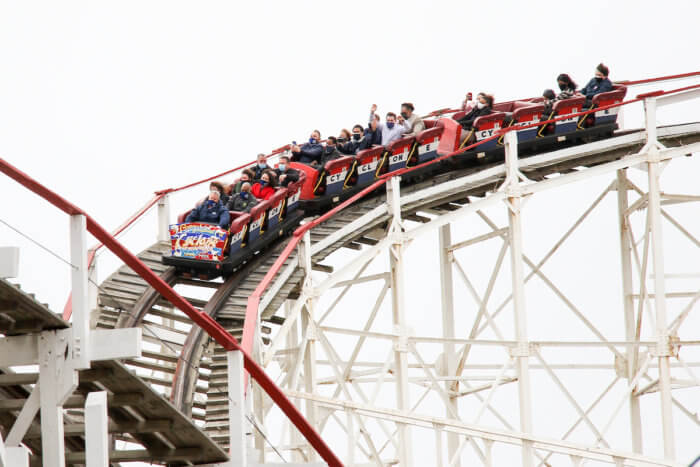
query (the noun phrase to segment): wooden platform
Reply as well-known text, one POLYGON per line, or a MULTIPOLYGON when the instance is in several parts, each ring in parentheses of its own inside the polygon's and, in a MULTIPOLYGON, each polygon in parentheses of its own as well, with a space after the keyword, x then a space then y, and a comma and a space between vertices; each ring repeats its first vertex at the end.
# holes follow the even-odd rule
MULTIPOLYGON (((110 461, 140 461, 174 466, 227 461, 229 456, 192 421, 120 361, 100 361, 92 363, 92 368, 79 373, 79 385, 73 395, 69 397, 64 407, 67 413, 64 418, 67 465, 84 464, 84 429, 82 411, 88 392, 107 390, 108 395, 109 429, 114 438, 139 444, 140 448, 111 452, 110 461)), ((71 325, 16 286, 4 280, 0 280, 0 333, 5 336, 27 334, 49 330, 66 328, 71 325)), ((9 370, 0 371, 0 430, 6 436, 38 379, 38 373, 14 373, 9 370)), ((41 466, 41 439, 40 422, 38 414, 22 442, 33 452, 32 465, 41 466)))

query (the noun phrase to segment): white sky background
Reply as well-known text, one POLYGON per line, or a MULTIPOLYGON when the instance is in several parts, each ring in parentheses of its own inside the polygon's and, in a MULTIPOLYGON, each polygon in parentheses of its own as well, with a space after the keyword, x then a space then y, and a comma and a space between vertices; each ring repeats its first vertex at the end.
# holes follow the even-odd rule
MULTIPOLYGON (((595 4, 555 2, 154 2, 24 2, 0 1, 0 156, 83 208, 110 231, 148 200, 155 190, 185 184, 241 164, 293 140, 303 141, 315 127, 325 136, 366 120, 370 104, 377 103, 382 114, 409 99, 420 113, 459 104, 466 91, 489 91, 499 100, 539 95, 545 88, 556 86, 555 75, 567 71, 581 86, 592 76, 595 65, 601 60, 610 66, 612 80, 636 79, 698 70, 695 52, 700 44, 697 20, 700 7, 696 2, 604 2, 595 4)), ((69 257, 67 217, 4 176, 0 178, 0 218, 65 257, 69 257)), ((0 224, 0 244, 21 246, 20 283, 57 311, 62 309, 69 285, 69 268, 0 224)), ((155 221, 151 216, 124 239, 138 250, 155 240, 155 221)), ((659 112, 660 123, 700 120, 698 113, 687 105, 674 112, 659 112)), ((694 186, 687 172, 677 171, 663 182, 684 184, 692 193, 694 186)), ((525 235, 531 238, 549 233, 545 223, 532 223, 525 235)), ((546 199, 546 211, 566 210, 566 198, 546 199)), ((177 209, 188 206, 200 193, 190 192, 173 200, 177 209)), ((107 257, 99 276, 105 277, 117 265, 107 257)), ((592 183, 588 192, 593 197, 603 187, 592 183)))

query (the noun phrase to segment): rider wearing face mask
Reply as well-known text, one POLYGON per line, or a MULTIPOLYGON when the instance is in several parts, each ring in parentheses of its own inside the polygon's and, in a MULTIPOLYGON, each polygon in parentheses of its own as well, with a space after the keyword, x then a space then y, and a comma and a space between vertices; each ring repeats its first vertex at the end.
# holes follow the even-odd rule
POLYGON ((258 204, 258 200, 251 192, 251 184, 248 182, 244 182, 241 187, 241 191, 232 197, 229 201, 226 207, 229 211, 250 212, 251 208, 258 204))
POLYGON ((423 121, 419 116, 414 113, 414 107, 412 103, 406 102, 401 105, 401 115, 407 123, 411 128, 410 132, 406 132, 404 136, 415 136, 422 131, 425 130, 425 125, 423 121))
POLYGON ((267 156, 261 152, 257 157, 256 165, 252 168, 254 171, 254 175, 253 180, 259 180, 263 172, 268 169, 267 160, 266 162, 267 156))
POLYGON ((300 146, 295 143, 293 144, 291 149, 292 155, 292 161, 304 163, 313 166, 317 166, 320 164, 324 149, 320 142, 321 136, 320 132, 318 130, 314 130, 311 134, 308 142, 300 146))
POLYGON ((275 191, 274 182, 275 173, 271 170, 266 170, 262 175, 260 181, 254 184, 251 189, 251 193, 259 200, 267 200, 273 195, 275 191))
POLYGON ((346 143, 338 148, 341 153, 349 155, 354 155, 363 150, 371 147, 371 140, 365 136, 365 131, 361 125, 358 124, 353 127, 351 136, 350 141, 346 143))
POLYGON ((228 211, 220 200, 220 191, 213 189, 206 200, 200 205, 191 211, 186 218, 185 223, 200 222, 216 224, 223 228, 227 228, 230 221, 230 216, 228 211))
POLYGON ((342 157, 342 154, 338 151, 337 137, 329 136, 326 142, 326 145, 324 149, 324 153, 322 157, 320 167, 324 167, 326 163, 332 160, 342 157))
POLYGON ((285 187, 290 183, 295 182, 299 180, 299 172, 296 170, 289 167, 290 159, 286 156, 281 156, 275 172, 277 176, 280 186, 285 187))
MULTIPOLYGON (((382 123, 378 123, 377 127, 381 132, 382 137, 381 144, 385 146, 394 141, 401 138, 402 134, 411 131, 410 126, 405 122, 404 118, 400 114, 398 117, 392 112, 388 112, 386 115, 386 121, 382 123)), ((371 125, 374 119, 374 114, 377 109, 376 103, 372 105, 369 121, 371 125)))
POLYGON ((613 89, 612 83, 608 78, 609 72, 609 68, 602 63, 601 63, 596 67, 594 79, 593 77, 586 86, 581 89, 580 93, 586 96, 586 107, 590 107, 591 99, 597 94, 607 92, 613 89))
POLYGON ((575 96, 576 92, 577 84, 572 80, 568 74, 562 73, 557 78, 558 85, 561 92, 556 96, 556 100, 561 100, 568 99, 575 96))
POLYGON ((494 100, 493 96, 481 92, 477 97, 477 103, 475 107, 463 117, 458 120, 462 127, 467 130, 471 130, 474 121, 479 117, 490 114, 492 110, 494 100))

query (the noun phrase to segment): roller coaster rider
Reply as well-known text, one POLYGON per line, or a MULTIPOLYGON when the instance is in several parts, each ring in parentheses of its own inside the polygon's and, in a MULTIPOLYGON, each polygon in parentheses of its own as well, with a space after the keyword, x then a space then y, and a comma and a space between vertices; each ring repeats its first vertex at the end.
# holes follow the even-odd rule
POLYGON ((230 223, 230 216, 228 211, 221 201, 220 198, 220 192, 215 189, 211 190, 207 200, 199 206, 192 210, 186 219, 186 223, 199 222, 217 224, 223 228, 228 228, 228 224, 230 223))
POLYGON ((321 136, 320 132, 318 130, 314 130, 311 134, 308 142, 300 146, 295 143, 294 141, 291 149, 292 155, 292 161, 307 164, 315 167, 320 164, 324 151, 324 149, 320 142, 321 136))
POLYGON ((590 108, 593 97, 597 94, 612 91, 613 87, 612 82, 608 79, 609 73, 609 68, 601 62, 596 68, 595 75, 579 92, 586 97, 586 102, 585 107, 590 108))

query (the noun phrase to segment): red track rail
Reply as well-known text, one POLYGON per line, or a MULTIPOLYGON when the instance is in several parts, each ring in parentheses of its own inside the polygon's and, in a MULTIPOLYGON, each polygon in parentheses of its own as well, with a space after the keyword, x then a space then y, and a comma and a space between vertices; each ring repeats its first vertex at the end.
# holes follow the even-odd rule
POLYGON ((212 318, 196 309, 143 263, 140 259, 131 253, 93 219, 83 211, 2 159, 0 159, 0 171, 43 198, 64 212, 70 215, 85 215, 87 230, 162 295, 168 301, 183 312, 228 351, 239 350, 243 352, 245 368, 298 429, 326 462, 332 466, 342 466, 340 459, 333 453, 313 427, 306 420, 300 412, 253 359, 248 352, 242 349, 234 337, 230 334, 212 318))

